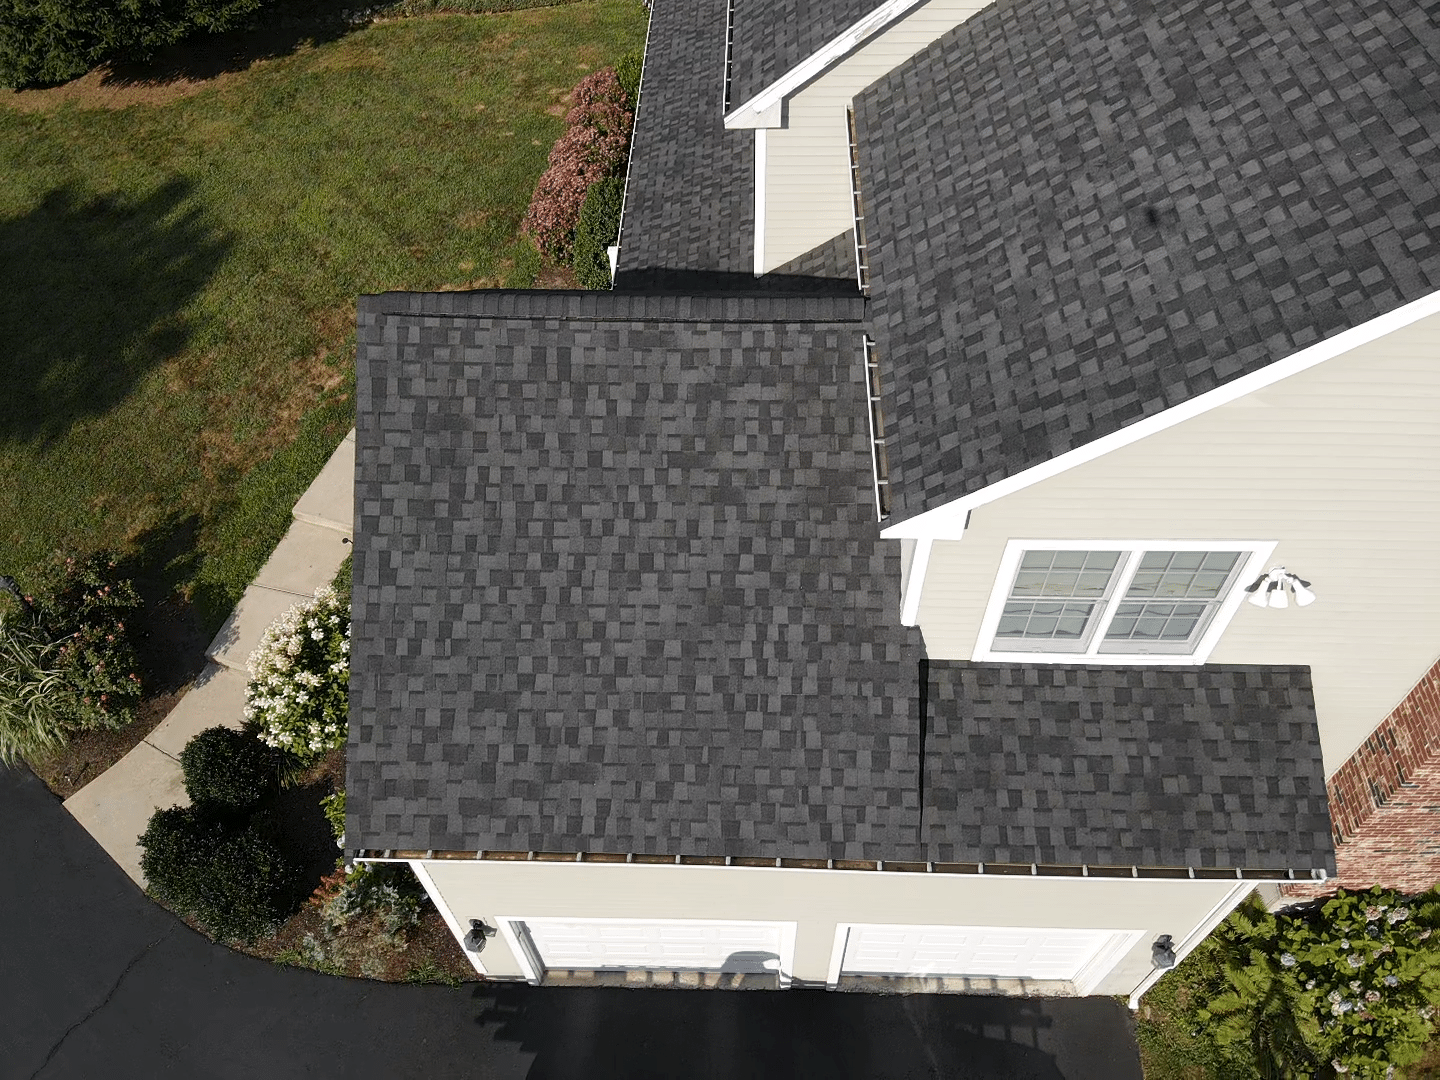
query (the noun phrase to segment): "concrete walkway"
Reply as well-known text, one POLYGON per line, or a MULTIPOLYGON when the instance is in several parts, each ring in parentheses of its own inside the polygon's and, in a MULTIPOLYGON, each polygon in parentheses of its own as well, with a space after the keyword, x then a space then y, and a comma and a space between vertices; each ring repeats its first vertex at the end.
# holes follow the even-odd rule
POLYGON ((177 757, 183 747, 199 730, 218 725, 240 727, 247 679, 246 663, 267 626, 290 607, 313 597, 314 591, 332 580, 350 549, 344 542, 353 528, 354 431, 350 431, 294 509, 291 526, 206 651, 210 663, 164 720, 131 752, 64 802, 65 807, 133 880, 144 888, 138 840, 155 808, 187 803, 177 757))

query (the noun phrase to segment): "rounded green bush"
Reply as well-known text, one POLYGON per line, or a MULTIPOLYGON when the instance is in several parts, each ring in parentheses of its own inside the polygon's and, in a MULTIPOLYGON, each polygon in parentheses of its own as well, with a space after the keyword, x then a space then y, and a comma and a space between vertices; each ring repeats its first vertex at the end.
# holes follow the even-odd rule
POLYGON ((588 189, 575 230, 575 240, 572 264, 580 284, 586 289, 605 289, 610 287, 611 281, 608 247, 615 243, 618 237, 624 190, 624 179, 617 177, 609 177, 596 182, 588 189))
POLYGON ((285 858, 275 842, 272 827, 260 816, 233 828, 204 805, 156 811, 140 839, 142 850, 141 866, 152 895, 178 913, 193 917, 219 940, 247 942, 274 931, 297 901, 301 870, 285 858))
POLYGON ((219 726, 202 731, 190 740, 181 752, 180 759, 186 792, 193 803, 212 805, 220 809, 237 811, 249 809, 278 787, 281 764, 280 753, 263 743, 256 734, 219 726))

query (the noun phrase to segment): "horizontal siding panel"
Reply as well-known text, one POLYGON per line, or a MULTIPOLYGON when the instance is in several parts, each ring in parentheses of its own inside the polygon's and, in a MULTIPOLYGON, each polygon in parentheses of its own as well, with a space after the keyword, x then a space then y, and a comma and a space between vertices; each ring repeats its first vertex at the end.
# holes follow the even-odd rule
POLYGON ((931 656, 969 659, 1005 545, 1012 538, 1097 539, 1229 539, 1279 540, 1273 559, 1312 581, 1319 600, 1310 608, 1271 611, 1242 605, 1210 659, 1217 663, 1309 664, 1314 676, 1326 768, 1337 769, 1440 655, 1440 392, 1440 317, 1433 317, 1248 396, 975 510, 963 541, 935 543, 926 579, 919 619, 931 656))

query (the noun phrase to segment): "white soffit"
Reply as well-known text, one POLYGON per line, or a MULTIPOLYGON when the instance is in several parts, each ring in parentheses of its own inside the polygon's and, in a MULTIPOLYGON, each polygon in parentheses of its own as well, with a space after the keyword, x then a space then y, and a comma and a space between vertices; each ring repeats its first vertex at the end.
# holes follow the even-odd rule
POLYGON ((1313 345, 1188 400, 953 501, 881 530, 884 539, 959 539, 962 535, 971 510, 999 499, 1242 398, 1372 342, 1440 312, 1440 292, 1435 292, 1313 345))
POLYGON ((779 126, 780 121, 779 104, 787 97, 880 30, 929 0, 889 0, 880 7, 852 25, 812 55, 754 96, 733 109, 724 118, 725 128, 735 128, 779 126))

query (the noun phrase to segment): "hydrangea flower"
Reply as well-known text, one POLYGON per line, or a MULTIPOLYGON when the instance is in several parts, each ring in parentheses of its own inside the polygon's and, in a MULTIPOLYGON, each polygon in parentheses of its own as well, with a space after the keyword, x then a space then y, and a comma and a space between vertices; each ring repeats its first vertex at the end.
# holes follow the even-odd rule
POLYGON ((1280 958, 1281 965, 1285 967, 1294 967, 1298 962, 1296 957, 1292 954, 1287 952, 1282 954, 1280 958))
POLYGON ((349 620, 348 601, 328 586, 317 591, 314 600, 291 608, 266 630, 248 665, 251 676, 246 693, 245 717, 266 744, 289 751, 305 765, 346 741, 348 724, 349 620))

